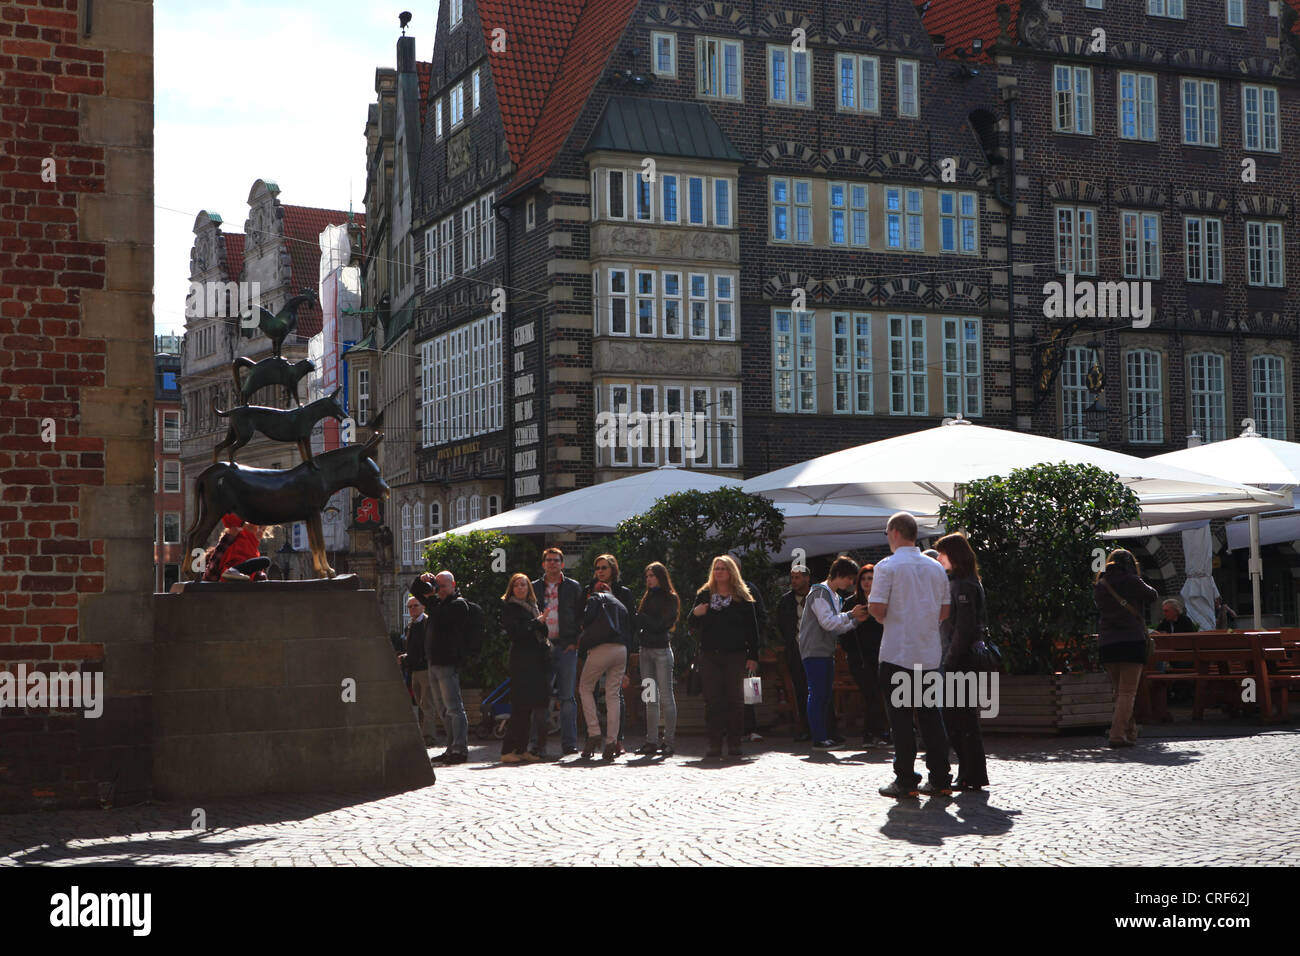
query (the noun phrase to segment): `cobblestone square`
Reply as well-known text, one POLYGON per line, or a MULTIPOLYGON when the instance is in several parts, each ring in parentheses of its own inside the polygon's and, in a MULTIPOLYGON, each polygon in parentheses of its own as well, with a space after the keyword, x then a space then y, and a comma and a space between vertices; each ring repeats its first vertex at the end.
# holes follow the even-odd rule
POLYGON ((890 778, 889 751, 794 752, 787 737, 752 744, 748 763, 705 764, 703 739, 685 738, 677 755, 666 762, 627 756, 610 765, 577 763, 575 756, 537 765, 503 766, 495 762, 497 745, 474 746, 468 764, 440 769, 434 787, 380 799, 333 795, 281 796, 204 805, 207 831, 191 831, 194 807, 152 804, 102 811, 70 811, 0 816, 0 865, 318 866, 381 865, 1036 865, 1179 866, 1295 864, 1295 822, 1300 806, 1294 779, 1297 730, 1185 724, 1153 725, 1133 750, 1111 751, 1100 737, 991 737, 988 741, 990 788, 984 792, 895 803, 875 793, 890 778))

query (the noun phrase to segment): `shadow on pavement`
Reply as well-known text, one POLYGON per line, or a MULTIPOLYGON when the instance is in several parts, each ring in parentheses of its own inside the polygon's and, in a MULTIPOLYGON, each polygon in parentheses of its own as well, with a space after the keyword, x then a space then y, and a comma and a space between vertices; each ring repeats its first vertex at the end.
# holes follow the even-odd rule
POLYGON ((989 805, 989 794, 985 791, 971 791, 950 796, 899 800, 888 810, 886 823, 879 830, 886 837, 922 846, 941 846, 946 838, 972 835, 985 836, 1001 835, 1010 831, 1021 811, 1000 809, 989 805), (955 808, 955 814, 947 812, 950 807, 955 808))

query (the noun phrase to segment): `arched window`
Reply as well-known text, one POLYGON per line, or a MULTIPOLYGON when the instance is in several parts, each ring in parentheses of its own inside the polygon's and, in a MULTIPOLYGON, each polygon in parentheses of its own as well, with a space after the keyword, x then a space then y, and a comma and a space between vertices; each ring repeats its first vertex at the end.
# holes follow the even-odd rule
POLYGON ((487 498, 487 516, 490 517, 500 513, 501 511, 501 500, 499 495, 489 495, 487 498))
POLYGON ((466 497, 462 495, 457 498, 456 503, 456 526, 460 526, 466 524, 466 497))
POLYGON ((418 543, 424 536, 424 511, 422 503, 416 502, 413 508, 414 525, 413 536, 414 541, 413 554, 413 564, 419 566, 423 564, 423 546, 418 543))
POLYGON ((469 520, 472 522, 480 520, 481 514, 481 499, 479 495, 473 495, 470 500, 469 513, 469 520))
POLYGON ((412 563, 412 539, 411 516, 411 507, 409 503, 402 506, 401 515, 402 557, 402 566, 409 567, 412 563))

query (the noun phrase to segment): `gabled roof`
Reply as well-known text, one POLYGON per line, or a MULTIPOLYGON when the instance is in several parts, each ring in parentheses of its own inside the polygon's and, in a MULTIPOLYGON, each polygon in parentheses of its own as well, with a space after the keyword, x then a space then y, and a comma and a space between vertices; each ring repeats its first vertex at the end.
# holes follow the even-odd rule
POLYGON ((1001 32, 995 11, 1000 2, 1007 2, 1011 13, 1010 26, 1013 36, 1020 9, 1020 0, 931 0, 930 9, 921 16, 927 34, 944 36, 943 57, 953 57, 953 51, 962 48, 969 49, 971 41, 977 37, 983 40, 983 48, 978 56, 967 58, 973 61, 990 61, 992 47, 1001 32))
POLYGON ((744 157, 729 140, 704 104, 624 96, 616 96, 607 102, 587 142, 583 153, 601 149, 635 153, 642 156, 659 155, 720 160, 744 163, 744 157))
MULTIPOLYGON (((349 212, 282 204, 284 234, 291 260, 291 280, 287 295, 291 297, 303 289, 319 290, 319 283, 321 254, 319 240, 320 234, 327 226, 345 224, 351 216, 349 212)), ((322 329, 323 318, 319 306, 306 306, 298 311, 297 335, 313 336, 322 329)))
POLYGON ((223 233, 222 238, 224 239, 227 262, 227 276, 229 281, 239 281, 241 278, 244 254, 245 235, 241 234, 229 234, 223 233))
POLYGON ((546 172, 565 142, 636 7, 635 0, 479 0, 479 16, 486 44, 492 46, 492 31, 498 27, 506 29, 507 49, 492 56, 492 73, 510 154, 518 169, 513 181, 505 188, 507 192, 546 172))

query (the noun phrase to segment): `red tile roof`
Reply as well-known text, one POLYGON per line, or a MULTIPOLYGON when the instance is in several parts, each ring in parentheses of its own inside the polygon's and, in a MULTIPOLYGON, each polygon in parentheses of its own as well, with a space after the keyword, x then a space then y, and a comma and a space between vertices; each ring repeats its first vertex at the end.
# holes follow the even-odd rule
POLYGON ((507 191, 522 185, 548 169, 568 137, 579 114, 585 105, 637 6, 637 0, 588 0, 570 38, 542 109, 522 157, 518 162, 519 169, 507 191))
MULTIPOLYGON (((979 36, 983 41, 983 48, 979 56, 968 59, 987 61, 991 59, 990 51, 1000 32, 996 11, 998 4, 1004 0, 932 0, 931 7, 922 17, 927 34, 944 36, 943 56, 952 57, 954 49, 963 48, 969 49, 971 40, 979 36)), ((1009 27, 1013 37, 1019 12, 1020 0, 1006 0, 1012 14, 1009 27)))
MULTIPOLYGON (((350 214, 344 211, 287 205, 281 205, 284 212, 284 234, 291 260, 290 288, 286 291, 290 297, 304 288, 319 291, 320 248, 319 235, 328 225, 339 225, 347 222, 350 214)), ((323 318, 319 306, 300 308, 297 334, 307 336, 314 335, 321 330, 323 318)), ((363 217, 352 217, 360 225, 363 217)))
POLYGON ((416 65, 419 87, 419 113, 421 124, 426 113, 428 98, 431 82, 433 64, 429 62, 423 62, 417 61, 416 65))
POLYGON ((245 235, 241 234, 231 234, 223 233, 227 262, 227 281, 239 281, 241 278, 244 254, 245 235))

